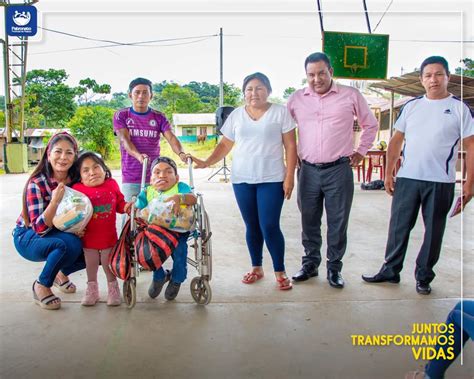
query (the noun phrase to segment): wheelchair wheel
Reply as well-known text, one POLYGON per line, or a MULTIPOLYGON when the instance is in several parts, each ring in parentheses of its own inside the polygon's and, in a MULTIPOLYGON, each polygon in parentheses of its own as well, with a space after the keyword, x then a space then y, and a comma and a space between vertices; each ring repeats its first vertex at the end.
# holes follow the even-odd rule
POLYGON ((210 303, 212 295, 211 288, 209 284, 208 280, 204 279, 200 277, 196 277, 192 279, 190 284, 191 294, 193 298, 196 303, 202 305, 206 305, 210 303))
POLYGON ((123 296, 126 304, 129 309, 133 308, 135 306, 136 302, 136 280, 135 278, 131 278, 123 282, 123 296))

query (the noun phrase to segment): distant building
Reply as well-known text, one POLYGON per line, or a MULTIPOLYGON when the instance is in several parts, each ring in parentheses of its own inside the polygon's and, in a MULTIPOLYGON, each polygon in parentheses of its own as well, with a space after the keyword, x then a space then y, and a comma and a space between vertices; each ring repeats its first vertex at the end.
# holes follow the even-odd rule
POLYGON ((215 114, 213 113, 203 113, 201 114, 173 114, 172 119, 173 117, 174 133, 181 142, 197 142, 199 135, 201 139, 210 139, 216 137, 215 114))
MULTIPOLYGON (((25 142, 28 146, 28 161, 32 163, 37 163, 40 159, 46 147, 45 140, 48 140, 48 138, 58 132, 65 131, 69 132, 69 129, 25 129, 24 134, 25 142)), ((4 162, 3 161, 3 156, 4 146, 6 142, 6 137, 5 128, 0 128, 0 161, 4 162)), ((13 142, 17 142, 18 138, 19 132, 13 129, 13 134, 12 136, 13 142)))

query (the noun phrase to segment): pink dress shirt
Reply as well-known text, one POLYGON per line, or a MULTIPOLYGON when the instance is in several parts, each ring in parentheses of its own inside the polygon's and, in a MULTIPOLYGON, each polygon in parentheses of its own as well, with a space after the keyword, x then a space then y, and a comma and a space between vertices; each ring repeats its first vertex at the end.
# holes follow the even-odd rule
POLYGON ((298 157, 310 163, 327 163, 335 161, 341 157, 348 157, 355 151, 365 156, 368 150, 372 145, 378 129, 378 123, 361 93, 356 89, 345 85, 337 84, 333 81, 332 85, 328 92, 320 96, 308 87, 297 91, 290 97, 287 106, 289 111, 297 123, 298 131, 298 157), (360 143, 357 149, 354 148, 354 136, 353 127, 355 116, 362 130, 360 143))

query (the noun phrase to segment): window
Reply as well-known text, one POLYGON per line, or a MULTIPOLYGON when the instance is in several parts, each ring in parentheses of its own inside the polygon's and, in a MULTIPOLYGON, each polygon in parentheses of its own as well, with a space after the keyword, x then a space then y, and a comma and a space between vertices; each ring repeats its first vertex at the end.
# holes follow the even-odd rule
POLYGON ((196 134, 196 128, 192 127, 183 127, 182 130, 182 135, 185 136, 195 136, 196 134))

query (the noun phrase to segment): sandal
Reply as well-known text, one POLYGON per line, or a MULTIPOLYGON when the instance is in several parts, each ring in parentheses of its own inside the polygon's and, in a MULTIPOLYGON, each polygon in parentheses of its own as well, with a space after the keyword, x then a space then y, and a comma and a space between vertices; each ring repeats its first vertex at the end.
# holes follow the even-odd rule
POLYGON ((42 308, 44 309, 51 310, 56 310, 60 308, 61 306, 61 302, 60 298, 54 295, 55 294, 48 295, 43 298, 40 300, 37 295, 35 291, 34 287, 37 281, 36 280, 33 284, 32 289, 34 302, 42 308), (59 302, 55 302, 55 301, 59 300, 59 302))
POLYGON ((278 277, 280 278, 276 278, 277 284, 279 290, 288 290, 292 289, 292 284, 288 277, 278 277))
POLYGON ((76 291, 76 287, 74 283, 69 280, 64 281, 66 282, 60 283, 58 279, 55 279, 53 283, 54 287, 58 288, 61 292, 66 293, 75 293, 76 291))
POLYGON ((252 284, 261 279, 265 276, 264 275, 263 273, 255 272, 249 272, 245 274, 242 280, 243 283, 246 284, 252 284))

